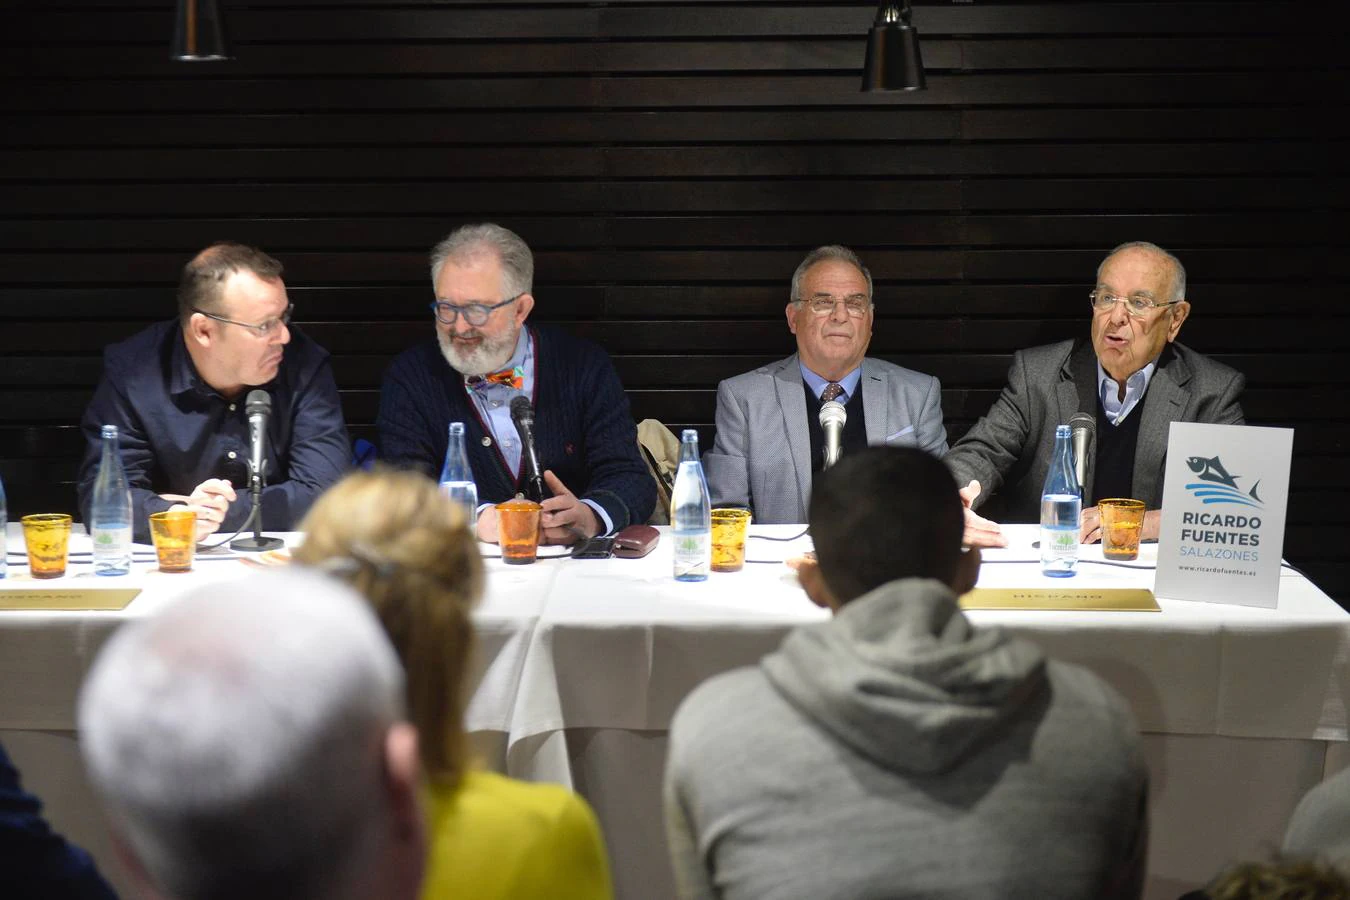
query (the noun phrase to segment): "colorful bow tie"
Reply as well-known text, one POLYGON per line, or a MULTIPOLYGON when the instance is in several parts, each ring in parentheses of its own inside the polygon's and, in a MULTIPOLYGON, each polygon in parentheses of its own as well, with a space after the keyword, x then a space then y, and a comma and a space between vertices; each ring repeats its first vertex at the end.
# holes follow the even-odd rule
POLYGON ((469 387, 477 387, 488 384, 501 384, 520 391, 523 387, 523 368, 517 365, 516 367, 493 372, 477 378, 472 378, 468 380, 469 387))

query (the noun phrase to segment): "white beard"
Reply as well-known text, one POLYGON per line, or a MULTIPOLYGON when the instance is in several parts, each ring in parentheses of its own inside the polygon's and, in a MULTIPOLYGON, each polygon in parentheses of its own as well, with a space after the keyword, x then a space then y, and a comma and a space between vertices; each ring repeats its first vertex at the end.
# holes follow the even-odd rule
POLYGON ((518 327, 513 333, 503 335, 497 339, 483 338, 474 350, 466 352, 455 347, 450 337, 438 330, 437 334, 442 354, 450 366, 465 377, 481 376, 501 369, 513 354, 519 335, 518 327))

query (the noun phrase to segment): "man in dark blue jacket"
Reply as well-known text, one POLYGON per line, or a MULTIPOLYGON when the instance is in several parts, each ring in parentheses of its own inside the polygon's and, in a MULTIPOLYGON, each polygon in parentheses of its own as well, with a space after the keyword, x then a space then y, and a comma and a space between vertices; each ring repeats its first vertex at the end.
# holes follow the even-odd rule
POLYGON ((66 842, 42 817, 40 800, 23 790, 17 771, 0 744, 0 895, 11 900, 64 900, 116 900, 116 895, 99 874, 92 860, 85 851, 66 842))
POLYGON ((495 542, 497 531, 494 503, 510 499, 521 486, 523 449, 510 415, 510 400, 525 395, 534 407, 536 448, 547 492, 541 524, 543 542, 565 544, 646 521, 655 503, 655 486, 637 450, 635 427, 624 390, 607 354, 597 346, 550 327, 524 324, 533 307, 533 255, 520 236, 495 224, 460 227, 434 248, 431 257, 436 337, 397 356, 384 377, 377 423, 383 460, 414 467, 434 476, 444 460, 449 422, 464 422, 468 453, 480 501, 478 535, 495 542))
POLYGON ((350 463, 351 452, 328 352, 290 325, 292 309, 282 277, 282 264, 256 248, 222 241, 201 251, 183 269, 178 292, 178 318, 156 324, 105 350, 103 376, 80 425, 87 443, 78 486, 80 512, 87 523, 101 455, 101 427, 118 426, 121 458, 132 490, 134 539, 149 543, 148 514, 182 506, 197 513, 197 540, 219 530, 227 534, 242 527, 252 513, 247 462, 251 447, 245 395, 256 387, 266 392, 272 401, 265 451, 267 485, 261 494, 261 526, 268 530, 292 531, 317 496, 340 478, 350 463))

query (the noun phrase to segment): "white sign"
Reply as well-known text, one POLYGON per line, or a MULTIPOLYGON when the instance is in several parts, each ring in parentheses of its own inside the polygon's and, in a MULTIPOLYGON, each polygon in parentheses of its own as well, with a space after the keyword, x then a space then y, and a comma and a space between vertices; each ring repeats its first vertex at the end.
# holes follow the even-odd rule
POLYGON ((1160 528, 1155 594, 1159 597, 1272 608, 1277 605, 1293 439, 1293 429, 1175 422, 1170 427, 1160 528))

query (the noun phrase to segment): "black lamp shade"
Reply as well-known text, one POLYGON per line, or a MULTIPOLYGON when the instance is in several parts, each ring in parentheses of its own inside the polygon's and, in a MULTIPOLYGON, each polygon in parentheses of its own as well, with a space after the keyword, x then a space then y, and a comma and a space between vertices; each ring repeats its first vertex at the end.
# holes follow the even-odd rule
POLYGON ((228 50, 223 20, 216 0, 178 0, 171 54, 171 59, 186 62, 221 61, 230 59, 228 50))
POLYGON ((862 91, 910 91, 926 89, 926 81, 920 51, 917 31, 908 21, 910 12, 907 3, 902 13, 896 12, 894 5, 884 5, 869 33, 864 67, 862 91))

